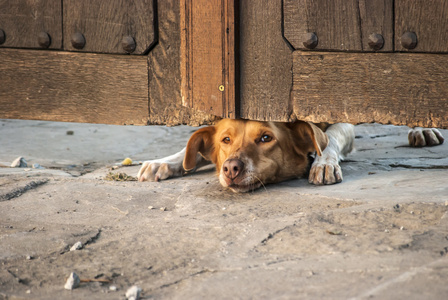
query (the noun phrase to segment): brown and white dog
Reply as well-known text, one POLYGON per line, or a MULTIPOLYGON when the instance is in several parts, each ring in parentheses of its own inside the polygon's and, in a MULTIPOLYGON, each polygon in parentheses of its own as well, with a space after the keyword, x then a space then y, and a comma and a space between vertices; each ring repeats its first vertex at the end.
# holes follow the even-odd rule
MULTIPOLYGON (((139 181, 158 181, 192 172, 200 167, 211 163, 215 164, 221 186, 229 188, 236 192, 247 192, 269 183, 274 183, 294 178, 302 177, 309 173, 309 182, 316 185, 331 184, 341 182, 343 178, 339 163, 346 155, 352 151, 355 137, 353 125, 344 123, 335 124, 330 126, 323 123, 317 124, 301 121, 293 123, 269 122, 223 119, 213 126, 205 127, 198 130, 190 137, 186 147, 180 152, 165 158, 144 162, 138 174, 139 181), (317 154, 313 162, 310 155, 317 154)), ((411 130, 409 134, 409 143, 413 146, 435 145, 443 143, 443 137, 435 128, 426 130, 411 130)))

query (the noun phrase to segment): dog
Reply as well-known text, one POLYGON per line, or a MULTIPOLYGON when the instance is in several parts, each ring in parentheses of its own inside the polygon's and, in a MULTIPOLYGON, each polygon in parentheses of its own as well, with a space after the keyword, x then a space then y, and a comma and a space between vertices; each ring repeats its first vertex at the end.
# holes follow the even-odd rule
MULTIPOLYGON (((316 185, 326 185, 338 183, 343 180, 342 172, 339 162, 353 150, 355 137, 354 126, 346 123, 341 123, 330 125, 323 123, 316 124, 299 120, 293 123, 277 122, 267 122, 244 120, 222 119, 213 126, 204 127, 193 133, 184 149, 174 155, 157 160, 145 161, 139 171, 138 176, 138 181, 157 181, 190 173, 201 167, 211 163, 215 164, 220 184, 236 192, 248 192, 270 183, 276 183, 290 179, 303 177, 307 175, 309 183, 316 185)), ((437 129, 410 130, 408 137, 411 146, 417 146, 434 145, 443 143, 443 137, 437 129)))

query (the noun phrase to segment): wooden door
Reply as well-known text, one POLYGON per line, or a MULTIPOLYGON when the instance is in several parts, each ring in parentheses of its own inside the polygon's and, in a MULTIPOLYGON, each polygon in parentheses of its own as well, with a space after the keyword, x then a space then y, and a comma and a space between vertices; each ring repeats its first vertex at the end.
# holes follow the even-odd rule
POLYGON ((444 0, 220 0, 163 0, 110 1, 64 0, 0 0, 0 117, 119 124, 209 124, 222 117, 278 121, 306 120, 320 122, 376 122, 431 127, 448 127, 448 1, 444 0))

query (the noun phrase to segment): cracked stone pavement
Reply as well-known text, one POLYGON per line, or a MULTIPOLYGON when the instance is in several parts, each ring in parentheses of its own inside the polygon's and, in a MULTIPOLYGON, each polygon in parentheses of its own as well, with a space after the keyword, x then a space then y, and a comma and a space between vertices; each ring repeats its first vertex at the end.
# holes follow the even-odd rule
MULTIPOLYGON (((310 186, 305 179, 292 180, 245 194, 235 194, 220 187, 212 169, 205 169, 196 174, 161 182, 111 181, 105 180, 110 168, 127 157, 137 161, 162 157, 176 152, 184 146, 194 127, 139 127, 10 120, 0 120, 0 299, 123 299, 127 288, 135 284, 142 288, 142 299, 367 299, 447 299, 448 295, 448 143, 434 147, 414 149, 407 146, 407 127, 369 124, 356 126, 356 151, 343 162, 344 182, 331 186, 310 186), (85 281, 72 291, 64 289, 65 280, 73 270, 85 281), (29 166, 38 163, 46 169, 8 168, 17 156, 24 156, 29 166), (69 252, 70 247, 78 241, 82 241, 83 249, 69 252)), ((136 176, 139 165, 112 170, 136 176)), ((441 130, 446 139, 448 130, 441 130)))

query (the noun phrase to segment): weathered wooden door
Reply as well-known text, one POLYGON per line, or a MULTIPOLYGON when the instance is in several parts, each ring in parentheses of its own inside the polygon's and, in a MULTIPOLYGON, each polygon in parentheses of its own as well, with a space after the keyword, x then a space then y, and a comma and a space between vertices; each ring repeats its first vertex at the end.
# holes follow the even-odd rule
POLYGON ((448 10, 448 1, 444 0, 210 0, 134 0, 90 0, 0 0, 0 118, 31 119, 120 124, 207 124, 219 117, 282 121, 302 120, 353 123, 372 122, 441 127, 448 128, 448 10))

